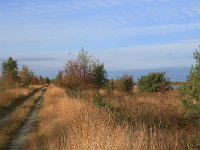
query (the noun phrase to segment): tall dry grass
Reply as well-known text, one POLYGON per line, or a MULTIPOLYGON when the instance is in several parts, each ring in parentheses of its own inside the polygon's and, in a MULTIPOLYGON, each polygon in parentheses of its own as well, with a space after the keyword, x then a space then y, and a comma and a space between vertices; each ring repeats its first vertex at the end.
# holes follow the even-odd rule
MULTIPOLYGON (((118 124, 113 118, 111 114, 101 109, 93 107, 90 103, 66 97, 63 89, 54 86, 50 86, 47 90, 43 104, 38 116, 37 122, 38 122, 36 127, 28 137, 27 142, 24 148, 30 150, 48 149, 51 150, 67 150, 65 149, 74 150, 166 150, 173 149, 182 150, 187 149, 191 140, 189 136, 187 139, 185 129, 178 129, 176 128, 168 130, 162 130, 155 126, 148 126, 143 122, 140 121, 136 122, 134 126, 130 126, 126 123, 122 123, 118 124)), ((195 128, 192 132, 196 132, 195 128)))
POLYGON ((18 98, 24 96, 26 96, 32 92, 34 90, 31 88, 14 88, 16 89, 5 90, 7 91, 0 92, 0 107, 7 107, 11 104, 18 98))
POLYGON ((34 91, 43 87, 43 85, 35 85, 37 86, 33 86, 25 88, 20 88, 8 89, 4 91, 0 92, 0 117, 3 117, 5 114, 13 109, 13 107, 15 107, 19 104, 21 104, 21 102, 25 99, 27 99, 29 95, 31 95, 34 91), (17 105, 15 106, 12 105, 17 105))
POLYGON ((149 144, 152 146, 163 142, 165 148, 163 147, 162 149, 167 149, 167 147, 170 147, 170 149, 188 149, 192 148, 196 149, 200 149, 200 139, 199 141, 200 133, 200 129, 199 125, 192 120, 184 117, 184 109, 178 95, 177 91, 170 91, 164 94, 162 93, 142 93, 136 92, 131 96, 124 95, 124 94, 119 92, 115 92, 114 95, 107 97, 105 101, 115 107, 120 109, 128 118, 135 121, 136 125, 140 122, 147 130, 154 131, 151 133, 155 134, 158 139, 157 144, 154 141, 154 144, 149 144), (170 143, 170 146, 166 146, 164 143, 170 143))

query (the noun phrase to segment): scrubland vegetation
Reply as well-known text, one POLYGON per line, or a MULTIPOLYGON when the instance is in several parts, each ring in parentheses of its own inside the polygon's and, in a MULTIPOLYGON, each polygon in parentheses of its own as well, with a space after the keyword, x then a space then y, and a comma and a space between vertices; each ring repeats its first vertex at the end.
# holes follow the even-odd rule
MULTIPOLYGON (((200 98, 199 94, 200 76, 200 54, 197 50, 194 54, 197 63, 191 69, 186 82, 179 84, 180 86, 177 90, 173 90, 170 80, 166 76, 164 72, 154 72, 141 77, 138 82, 134 81, 133 77, 126 74, 116 79, 108 79, 104 64, 90 56, 86 51, 82 49, 77 56, 67 60, 64 70, 59 72, 54 81, 55 85, 51 85, 47 88, 42 105, 39 111, 31 132, 26 137, 26 141, 23 146, 23 149, 33 150, 44 149, 49 149, 62 150, 66 149, 73 150, 105 150, 159 150, 195 150, 200 149, 200 128, 199 123, 200 115, 200 98)), ((1 133, 1 142, 5 145, 3 141, 9 141, 5 135, 9 135, 15 131, 17 127, 11 127, 3 129, 1 133)), ((14 121, 18 124, 24 117, 22 114, 22 117, 10 117, 14 119, 20 118, 14 121)), ((30 100, 20 106, 28 105, 32 106, 33 102, 30 100)), ((22 86, 27 85, 24 79, 22 86)), ((23 67, 25 71, 28 68, 23 67)), ((21 79, 24 78, 20 74, 21 79)))

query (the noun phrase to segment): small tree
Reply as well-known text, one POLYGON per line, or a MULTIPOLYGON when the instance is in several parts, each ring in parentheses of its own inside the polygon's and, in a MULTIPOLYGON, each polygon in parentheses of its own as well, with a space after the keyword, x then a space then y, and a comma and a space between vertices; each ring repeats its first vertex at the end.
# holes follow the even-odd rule
POLYGON ((47 84, 51 83, 50 82, 50 79, 47 77, 44 78, 44 83, 47 84))
POLYGON ((77 69, 78 73, 79 83, 81 87, 81 89, 85 89, 89 86, 90 82, 90 75, 93 62, 90 55, 89 55, 87 51, 86 51, 82 48, 79 53, 77 57, 78 71, 77 69))
POLYGON ((94 61, 90 55, 89 56, 88 52, 83 49, 81 49, 77 56, 78 57, 68 59, 68 60, 65 65, 64 71, 62 77, 63 75, 63 86, 66 87, 68 93, 71 95, 78 97, 82 96, 84 91, 93 86, 94 87, 98 89, 105 84, 106 80, 106 72, 103 64, 99 63, 99 61, 94 61))
POLYGON ((69 59, 66 64, 65 66, 64 75, 65 86, 69 87, 67 88, 82 90, 86 89, 89 86, 90 82, 90 76, 92 63, 91 56, 88 55, 87 51, 86 51, 82 48, 77 57, 78 58, 73 59, 69 59))
POLYGON ((80 80, 79 75, 80 69, 79 71, 78 63, 74 60, 70 60, 65 64, 65 68, 63 78, 64 81, 63 84, 67 89, 77 91, 79 88, 80 90, 80 80))
POLYGON ((8 60, 3 62, 2 67, 2 76, 3 84, 6 85, 4 86, 8 88, 16 86, 18 81, 18 67, 17 62, 15 59, 14 61, 12 57, 9 57, 8 60))
POLYGON ((151 73, 147 74, 149 75, 143 76, 138 80, 138 87, 141 92, 164 92, 170 89, 170 81, 165 77, 165 73, 164 72, 158 73, 160 72, 155 72, 151 73))
POLYGON ((42 76, 39 76, 39 84, 44 84, 44 80, 42 76))
POLYGON ((20 82, 21 86, 28 86, 30 84, 30 80, 31 81, 29 68, 25 65, 23 65, 21 70, 19 70, 19 74, 20 82))
POLYGON ((63 78, 63 72, 61 71, 59 71, 55 79, 55 84, 58 86, 62 86, 64 81, 63 78))
POLYGON ((30 71, 30 84, 33 85, 38 85, 39 84, 39 80, 37 76, 35 75, 33 71, 30 71))
POLYGON ((131 92, 133 90, 134 82, 133 77, 128 75, 123 75, 122 77, 118 78, 115 82, 115 87, 120 90, 126 92, 131 92))
POLYGON ((104 85, 105 85, 105 84, 107 81, 107 73, 105 69, 104 68, 104 64, 102 63, 103 64, 97 63, 93 64, 93 65, 91 73, 92 77, 92 82, 95 88, 98 89, 104 85))
POLYGON ((187 80, 185 84, 180 88, 180 92, 183 103, 186 109, 186 116, 193 118, 199 118, 200 116, 200 53, 197 49, 196 52, 193 53, 194 57, 195 61, 196 59, 196 64, 192 66, 188 76, 187 75, 187 80))

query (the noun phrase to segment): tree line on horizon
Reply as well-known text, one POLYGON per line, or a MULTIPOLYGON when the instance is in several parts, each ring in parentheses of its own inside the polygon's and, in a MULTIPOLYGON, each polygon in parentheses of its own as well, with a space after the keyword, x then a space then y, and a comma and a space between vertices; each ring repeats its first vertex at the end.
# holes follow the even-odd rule
POLYGON ((31 71, 27 65, 23 65, 19 70, 18 65, 16 60, 15 60, 11 57, 10 56, 7 60, 2 63, 2 71, 0 77, 0 88, 1 90, 18 87, 27 87, 30 85, 46 84, 49 83, 49 78, 47 77, 43 78, 42 76, 36 76, 34 72, 32 70, 31 71))

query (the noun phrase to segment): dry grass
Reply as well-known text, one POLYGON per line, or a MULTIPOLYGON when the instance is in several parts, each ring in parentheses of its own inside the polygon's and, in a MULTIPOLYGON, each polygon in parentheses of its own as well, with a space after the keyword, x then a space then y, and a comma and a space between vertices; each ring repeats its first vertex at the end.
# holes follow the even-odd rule
POLYGON ((0 93, 0 107, 7 107, 11 104, 18 98, 22 96, 26 96, 32 92, 34 90, 31 88, 17 88, 15 89, 6 90, 6 91, 0 93))
POLYGON ((34 90, 42 88, 44 86, 38 85, 34 86, 33 86, 26 88, 19 88, 9 89, 5 91, 1 92, 0 93, 0 113, 1 111, 0 117, 3 117, 6 113, 10 111, 19 104, 21 104, 21 103, 24 99, 28 98, 29 95, 34 92, 34 90))
MULTIPOLYGON (((17 109, 12 112, 11 113, 8 120, 5 122, 4 122, 1 124, 0 125, 1 130, 0 131, 0 149, 6 149, 9 143, 11 138, 15 135, 17 131, 25 121, 27 117, 27 116, 34 104, 36 99, 38 98, 40 94, 38 93, 36 94, 22 104, 21 106, 17 107, 17 109)), ((24 93, 28 93, 25 89, 24 93)))
POLYGON ((200 140, 196 140, 194 143, 194 138, 199 137, 200 127, 191 120, 184 118, 183 114, 184 110, 181 102, 178 97, 177 91, 170 91, 164 94, 162 93, 140 93, 136 92, 133 96, 126 96, 119 92, 115 92, 115 94, 107 98, 107 102, 114 106, 114 107, 118 108, 127 115, 131 119, 135 120, 137 126, 138 122, 141 122, 141 126, 146 126, 146 131, 151 130, 153 135, 156 136, 152 139, 156 139, 150 146, 160 145, 154 149, 168 149, 167 147, 171 149, 188 149, 188 146, 200 148, 200 140), (163 142, 163 148, 157 148, 162 146, 163 142), (169 144, 168 147, 167 143, 169 144))
MULTIPOLYGON (((37 126, 29 136, 24 149, 33 150, 44 149, 60 150, 64 150, 68 149, 73 150, 144 150, 167 150, 172 149, 183 150, 189 148, 187 147, 191 142, 191 136, 190 132, 194 135, 198 133, 197 128, 192 128, 192 126, 186 126, 179 129, 174 126, 174 128, 166 129, 162 129, 153 125, 150 126, 143 122, 137 120, 134 126, 129 126, 127 123, 121 124, 116 123, 108 112, 98 108, 94 108, 90 103, 65 97, 65 93, 62 89, 52 86, 50 86, 47 90, 42 108, 39 113, 37 126)), ((129 102, 130 99, 126 98, 124 104, 117 103, 115 104, 127 108, 126 112, 131 111, 131 107, 141 103, 141 104, 146 103, 145 99, 149 102, 146 104, 154 104, 156 109, 162 105, 154 99, 155 95, 149 96, 145 95, 143 100, 140 96, 138 102, 129 102), (149 97, 152 101, 148 100, 149 97)), ((173 107, 181 107, 178 102, 172 104, 173 107)), ((156 110, 151 109, 150 112, 154 111, 163 112, 163 109, 156 110)), ((167 107, 172 108, 170 103, 167 107)), ((143 112, 148 111, 145 108, 143 112)), ((142 109, 139 115, 142 115, 142 109)))

